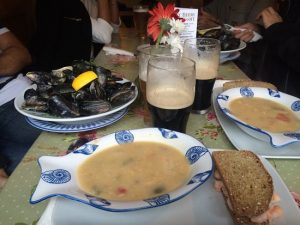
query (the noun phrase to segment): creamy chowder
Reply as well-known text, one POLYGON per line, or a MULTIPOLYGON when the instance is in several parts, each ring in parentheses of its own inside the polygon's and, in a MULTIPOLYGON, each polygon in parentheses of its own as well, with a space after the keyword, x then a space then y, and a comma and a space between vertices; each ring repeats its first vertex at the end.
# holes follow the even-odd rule
POLYGON ((277 133, 288 132, 294 132, 300 130, 300 121, 296 115, 289 109, 283 105, 274 101, 269 100, 257 97, 250 98, 244 97, 246 98, 239 98, 232 101, 229 105, 229 109, 231 113, 242 121, 252 126, 262 129, 266 131, 277 133))
POLYGON ((76 173, 79 186, 83 191, 91 195, 103 198, 108 200, 127 201, 141 200, 157 196, 175 190, 186 182, 190 173, 190 165, 184 155, 175 148, 171 146, 156 142, 134 142, 132 143, 119 145, 111 147, 93 155, 79 165, 76 173))

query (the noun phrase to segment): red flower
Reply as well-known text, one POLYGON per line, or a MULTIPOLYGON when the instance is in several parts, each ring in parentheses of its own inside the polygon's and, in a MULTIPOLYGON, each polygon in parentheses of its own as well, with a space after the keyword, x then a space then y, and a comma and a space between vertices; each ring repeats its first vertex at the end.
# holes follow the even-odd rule
POLYGON ((176 19, 174 20, 181 19, 184 23, 184 19, 180 18, 178 15, 179 9, 175 9, 175 5, 173 4, 168 4, 165 9, 162 4, 159 2, 156 7, 155 7, 151 10, 148 12, 152 15, 149 19, 147 29, 148 35, 152 37, 154 41, 160 40, 163 35, 168 33, 171 27, 169 24, 169 20, 173 18, 176 19))

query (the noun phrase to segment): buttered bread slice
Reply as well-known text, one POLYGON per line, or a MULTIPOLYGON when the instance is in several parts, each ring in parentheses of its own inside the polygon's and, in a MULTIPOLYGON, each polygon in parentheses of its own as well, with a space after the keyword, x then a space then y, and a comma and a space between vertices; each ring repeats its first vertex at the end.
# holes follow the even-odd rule
POLYGON ((218 175, 224 186, 222 191, 227 200, 227 204, 234 216, 251 218, 262 214, 268 210, 273 194, 273 185, 272 178, 266 170, 259 158, 251 151, 214 151, 212 155, 218 175))

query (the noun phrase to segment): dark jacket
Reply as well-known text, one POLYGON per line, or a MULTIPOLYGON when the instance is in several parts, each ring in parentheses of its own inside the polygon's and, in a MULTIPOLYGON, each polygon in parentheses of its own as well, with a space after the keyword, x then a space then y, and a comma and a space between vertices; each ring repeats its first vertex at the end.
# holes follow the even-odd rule
POLYGON ((277 86, 279 90, 298 97, 300 98, 300 1, 296 0, 294 1, 288 1, 290 5, 289 10, 283 17, 284 22, 274 24, 265 30, 264 37, 265 40, 268 45, 264 63, 264 69, 261 73, 262 79, 270 82, 277 86))
POLYGON ((74 60, 79 59, 90 60, 92 37, 92 31, 90 17, 84 6, 80 0, 37 0, 36 10, 37 28, 33 44, 32 53, 34 57, 34 61, 35 69, 42 70, 49 70, 58 68, 69 65, 74 60))

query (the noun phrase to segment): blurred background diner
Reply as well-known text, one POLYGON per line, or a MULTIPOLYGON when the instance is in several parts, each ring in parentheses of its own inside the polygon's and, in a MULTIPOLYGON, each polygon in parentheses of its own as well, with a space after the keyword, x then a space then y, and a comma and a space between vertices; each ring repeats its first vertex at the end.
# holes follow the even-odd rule
POLYGON ((20 94, 26 88, 30 85, 30 81, 21 73, 23 68, 31 63, 31 57, 28 51, 9 29, 3 26, 0 21, 0 119, 0 179, 0 188, 6 183, 7 176, 11 174, 33 143, 40 133, 41 131, 31 126, 26 122, 24 117, 17 112, 14 106, 14 98, 20 94))

